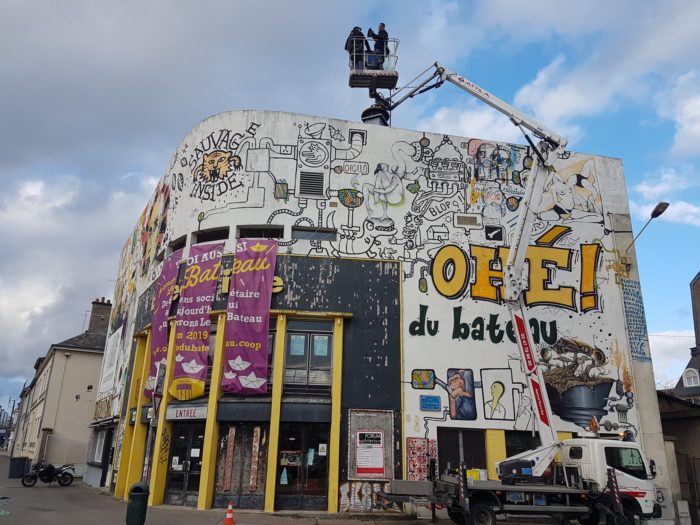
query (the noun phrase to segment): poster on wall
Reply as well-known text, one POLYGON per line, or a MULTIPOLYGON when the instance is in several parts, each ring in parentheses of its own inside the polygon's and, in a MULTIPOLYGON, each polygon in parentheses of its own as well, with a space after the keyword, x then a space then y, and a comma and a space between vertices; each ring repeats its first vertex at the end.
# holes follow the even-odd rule
POLYGON ((383 431, 369 431, 363 430, 357 432, 356 443, 356 473, 358 477, 375 478, 385 478, 383 431))
POLYGON ((203 396, 206 381, 209 351, 210 321, 209 314, 215 291, 220 269, 223 243, 212 243, 191 246, 183 281, 180 288, 180 295, 176 316, 176 327, 175 358, 173 380, 168 392, 176 398, 182 400, 194 399, 203 396))
POLYGON ((241 239, 237 241, 235 260, 231 270, 229 295, 227 309, 225 352, 222 388, 224 392, 246 395, 267 394, 269 312, 277 250, 277 241, 266 239, 241 239))
POLYGON ((179 266, 182 256, 182 248, 171 254, 163 263, 153 299, 154 303, 152 323, 149 376, 145 384, 144 394, 149 398, 153 397, 156 380, 157 365, 160 361, 165 366, 168 346, 168 316, 177 279, 179 266))

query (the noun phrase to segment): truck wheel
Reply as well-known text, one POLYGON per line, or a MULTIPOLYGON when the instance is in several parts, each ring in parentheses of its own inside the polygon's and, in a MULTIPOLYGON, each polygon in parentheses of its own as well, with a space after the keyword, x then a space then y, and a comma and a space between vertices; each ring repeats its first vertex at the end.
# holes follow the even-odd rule
POLYGON ((624 513, 626 525, 636 525, 636 516, 634 512, 633 513, 630 509, 624 508, 624 513))
POLYGON ((598 511, 599 510, 592 510, 588 517, 580 519, 579 518, 579 522, 583 525, 598 525, 600 521, 600 515, 598 511))
POLYGON ((613 516, 609 515, 606 520, 606 525, 636 525, 636 516, 634 512, 627 508, 623 509, 624 516, 618 519, 613 516))
POLYGON ((462 510, 448 507, 447 512, 449 517, 452 521, 458 525, 465 525, 464 514, 462 510))
POLYGON ((488 504, 479 503, 470 507, 470 511, 471 523, 474 525, 496 525, 496 515, 492 508, 488 504))

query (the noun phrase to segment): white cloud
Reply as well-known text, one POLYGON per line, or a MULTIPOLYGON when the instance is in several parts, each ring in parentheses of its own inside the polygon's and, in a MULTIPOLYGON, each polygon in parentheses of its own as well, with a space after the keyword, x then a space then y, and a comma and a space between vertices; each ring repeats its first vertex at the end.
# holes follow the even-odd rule
POLYGON ((442 107, 429 117, 419 122, 417 127, 422 130, 468 137, 472 137, 498 141, 523 143, 524 139, 520 131, 505 116, 493 109, 488 107, 481 103, 467 98, 465 102, 449 107, 442 107))
POLYGON ((0 251, 3 255, 3 263, 0 269, 0 311, 0 360, 3 364, 1 384, 7 378, 30 375, 34 360, 45 353, 49 345, 81 333, 85 311, 96 296, 111 296, 121 246, 133 227, 153 187, 141 191, 139 186, 148 176, 138 178, 135 191, 118 190, 111 193, 99 187, 96 198, 90 184, 73 177, 61 177, 29 180, 6 192, 0 203, 0 251))
POLYGON ((671 383, 675 386, 675 381, 682 373, 690 358, 690 354, 689 350, 694 344, 694 333, 690 330, 669 330, 650 334, 649 338, 656 385, 667 385, 671 383))
MULTIPOLYGON (((679 224, 685 224, 693 226, 700 226, 700 206, 680 200, 673 200, 663 215, 656 220, 679 224)), ((630 201, 630 210, 632 215, 637 218, 644 221, 648 220, 652 211, 656 205, 657 202, 641 204, 634 201, 630 201)))
POLYGON ((640 193, 645 200, 650 201, 656 201, 670 196, 691 187, 699 185, 692 172, 688 170, 680 171, 673 167, 662 167, 652 176, 635 185, 632 189, 636 192, 640 193))
MULTIPOLYGON (((586 56, 585 60, 569 65, 562 55, 558 56, 539 72, 533 81, 522 87, 515 98, 515 105, 531 112, 550 126, 563 126, 578 118, 599 115, 605 111, 614 110, 624 101, 634 101, 642 107, 648 103, 648 98, 665 78, 675 78, 679 69, 698 62, 697 50, 700 46, 700 34, 697 30, 697 22, 700 18, 700 3, 687 1, 672 2, 676 9, 664 4, 628 4, 629 9, 617 9, 611 12, 599 5, 586 21, 591 23, 590 32, 579 26, 571 33, 567 33, 567 24, 561 24, 561 29, 552 27, 550 31, 578 37, 569 46, 586 56), (596 29, 607 28, 616 27, 614 31, 596 33, 596 29), (597 18, 605 19, 602 24, 597 18)), ((688 148, 686 136, 690 141, 697 131, 695 100, 689 99, 683 113, 687 118, 682 120, 683 138, 678 147, 688 148)), ((504 9, 503 16, 512 22, 511 15, 504 9)), ((539 8, 532 11, 538 14, 543 10, 539 8)))
POLYGON ((672 151, 680 155, 700 155, 700 76, 697 71, 691 71, 680 76, 672 87, 661 95, 657 97, 658 109, 661 115, 674 121, 676 129, 672 151))

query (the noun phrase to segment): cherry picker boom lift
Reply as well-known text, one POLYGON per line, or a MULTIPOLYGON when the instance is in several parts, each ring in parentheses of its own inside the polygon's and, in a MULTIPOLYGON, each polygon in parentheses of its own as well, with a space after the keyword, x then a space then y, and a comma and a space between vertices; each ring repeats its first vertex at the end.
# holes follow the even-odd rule
MULTIPOLYGON (((432 494, 423 494, 435 502, 447 493, 445 483, 455 486, 448 510, 451 520, 463 524, 468 520, 487 525, 494 523, 498 514, 521 516, 534 514, 551 516, 563 520, 576 519, 587 525, 593 525, 603 518, 610 524, 634 524, 636 518, 645 519, 661 517, 661 507, 656 501, 656 489, 651 481, 655 476, 654 460, 647 462, 638 443, 592 438, 559 440, 553 425, 552 411, 545 384, 531 337, 524 299, 526 284, 523 273, 526 256, 535 217, 532 207, 532 198, 541 195, 549 172, 555 170, 551 163, 567 147, 566 139, 462 76, 436 62, 413 81, 417 84, 404 94, 401 89, 388 99, 375 90, 370 93, 376 104, 364 113, 384 113, 383 121, 389 121, 390 112, 407 99, 450 82, 503 114, 522 131, 535 156, 532 164, 504 272, 504 300, 511 316, 527 384, 533 398, 536 426, 542 446, 506 459, 497 464, 500 481, 478 481, 466 479, 462 469, 459 477, 444 475, 432 485, 432 494), (609 458, 617 454, 635 458, 637 470, 630 472, 617 468, 609 458), (543 476, 550 467, 557 454, 561 456, 561 476, 546 481, 543 476), (527 132, 540 140, 536 145, 527 132), (418 81, 431 70, 432 74, 418 81)), ((401 487, 404 495, 411 491, 406 481, 397 481, 393 486, 401 487)), ((391 487, 387 498, 392 499, 391 487)))

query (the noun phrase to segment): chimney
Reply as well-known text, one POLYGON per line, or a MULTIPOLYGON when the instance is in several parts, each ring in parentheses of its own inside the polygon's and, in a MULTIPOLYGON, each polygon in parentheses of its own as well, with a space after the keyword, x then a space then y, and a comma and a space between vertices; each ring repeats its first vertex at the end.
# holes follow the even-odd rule
POLYGON ((92 307, 87 331, 91 333, 98 333, 107 334, 112 306, 110 300, 103 297, 95 299, 92 303, 92 307))
POLYGON ((699 356, 700 352, 697 347, 693 347, 690 349, 691 355, 691 357, 699 356))

